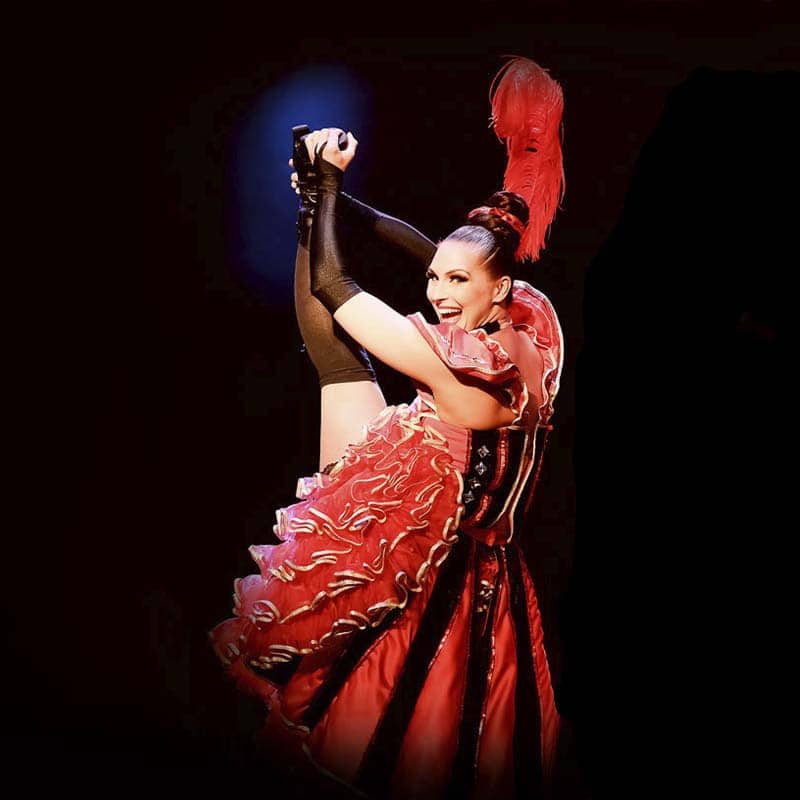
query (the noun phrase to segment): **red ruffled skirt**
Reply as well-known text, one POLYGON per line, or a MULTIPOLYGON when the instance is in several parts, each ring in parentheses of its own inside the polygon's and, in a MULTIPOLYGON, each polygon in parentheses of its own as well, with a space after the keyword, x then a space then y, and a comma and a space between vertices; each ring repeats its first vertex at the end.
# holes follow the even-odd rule
POLYGON ((459 529, 463 483, 444 437, 411 405, 389 406, 368 425, 364 439, 350 448, 329 474, 317 473, 298 482, 298 503, 278 510, 274 531, 282 543, 249 548, 261 571, 235 582, 234 616, 213 628, 208 634, 229 675, 246 691, 261 697, 270 709, 259 743, 281 764, 314 764, 321 773, 351 788, 355 796, 405 798, 510 796, 521 791, 536 798, 552 770, 559 727, 534 586, 517 543, 489 546, 459 529))

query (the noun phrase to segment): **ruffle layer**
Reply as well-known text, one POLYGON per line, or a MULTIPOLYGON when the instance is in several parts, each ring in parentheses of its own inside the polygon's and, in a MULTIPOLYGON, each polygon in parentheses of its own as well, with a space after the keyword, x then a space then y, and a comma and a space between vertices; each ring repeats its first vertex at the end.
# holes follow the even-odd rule
MULTIPOLYGON (((476 378, 507 391, 512 409, 516 412, 515 424, 520 420, 528 399, 528 391, 519 369, 502 346, 481 328, 470 331, 448 322, 429 323, 419 311, 407 316, 432 349, 449 368, 461 374, 476 378)), ((546 425, 553 413, 553 403, 558 390, 563 361, 563 336, 555 310, 547 297, 525 281, 515 280, 512 289, 512 299, 508 310, 516 329, 525 329, 532 342, 542 353, 544 360, 541 395, 544 399, 538 410, 540 423, 546 425)))
POLYGON ((459 374, 475 378, 506 391, 511 408, 515 411, 516 421, 520 418, 528 399, 528 392, 519 369, 502 346, 482 329, 468 331, 452 323, 444 322, 434 324, 427 321, 419 311, 407 316, 431 348, 448 367, 459 374))
POLYGON ((429 323, 419 311, 407 316, 441 360, 452 369, 468 376, 478 378, 493 385, 502 386, 520 376, 519 370, 499 343, 493 339, 482 329, 468 331, 450 322, 429 323))
POLYGON ((512 298, 508 310, 516 328, 524 327, 530 335, 532 343, 541 351, 544 359, 544 366, 541 388, 542 404, 539 408, 539 421, 543 426, 548 423, 554 411, 553 403, 558 392, 563 364, 564 344, 563 335, 557 315, 551 302, 546 295, 523 280, 514 280, 512 290, 512 298))
POLYGON ((269 670, 298 656, 335 646, 356 630, 378 625, 393 608, 404 608, 425 582, 432 579, 456 540, 461 514, 462 477, 453 464, 446 441, 424 425, 417 408, 403 404, 386 408, 366 426, 364 439, 350 446, 328 474, 318 473, 298 481, 298 503, 277 510, 274 531, 281 544, 251 546, 249 550, 260 571, 234 581, 234 615, 213 628, 208 635, 218 656, 239 687, 270 701, 276 689, 269 681, 269 670))

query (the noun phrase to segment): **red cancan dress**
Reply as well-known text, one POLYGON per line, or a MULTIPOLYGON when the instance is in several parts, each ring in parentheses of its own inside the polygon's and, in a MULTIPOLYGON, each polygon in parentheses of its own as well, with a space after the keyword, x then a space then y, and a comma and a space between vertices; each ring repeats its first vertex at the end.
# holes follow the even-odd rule
POLYGON ((439 798, 540 797, 553 767, 559 726, 535 589, 516 536, 533 495, 563 363, 563 337, 551 301, 527 283, 517 280, 509 309, 514 328, 525 331, 544 359, 540 407, 530 407, 528 388, 505 350, 481 328, 469 332, 449 323, 429 324, 419 312, 408 316, 430 347, 454 372, 505 390, 517 415, 512 425, 492 430, 473 430, 439 420, 429 387, 417 383, 414 402, 386 407, 332 466, 298 481, 297 503, 277 510, 274 532, 281 543, 251 545, 250 552, 260 572, 234 581, 234 616, 213 628, 208 635, 227 672, 243 690, 262 698, 270 710, 259 740, 282 762, 300 758, 356 797, 439 798))

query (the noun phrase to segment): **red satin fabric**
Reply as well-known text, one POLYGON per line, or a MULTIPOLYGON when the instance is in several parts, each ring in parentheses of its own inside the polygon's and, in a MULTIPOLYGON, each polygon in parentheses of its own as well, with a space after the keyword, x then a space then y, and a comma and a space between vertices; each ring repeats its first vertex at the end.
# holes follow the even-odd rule
MULTIPOLYGON (((382 635, 364 655, 326 713, 308 736, 291 728, 314 694, 322 671, 300 671, 281 692, 281 703, 275 705, 260 740, 266 752, 283 754, 282 759, 301 763, 304 756, 320 770, 332 773, 347 784, 354 780, 371 736, 388 703, 432 587, 432 582, 393 626, 382 635)), ((474 593, 473 552, 466 582, 454 615, 435 656, 403 741, 391 780, 391 800, 408 797, 427 798, 441 797, 446 790, 457 745, 457 735, 465 684, 470 620, 474 593)), ((515 709, 514 696, 517 673, 515 636, 508 604, 509 588, 507 576, 500 582, 492 632, 492 650, 479 745, 477 781, 472 800, 514 796, 513 738, 515 709)), ((536 669, 541 720, 541 752, 545 777, 553 772, 559 729, 559 721, 543 641, 543 631, 535 591, 527 569, 522 562, 531 638, 530 645, 536 669)))

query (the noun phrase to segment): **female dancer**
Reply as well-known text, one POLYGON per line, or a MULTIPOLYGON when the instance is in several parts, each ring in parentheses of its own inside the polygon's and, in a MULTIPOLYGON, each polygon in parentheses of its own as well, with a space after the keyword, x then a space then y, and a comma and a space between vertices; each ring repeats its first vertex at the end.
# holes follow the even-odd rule
MULTIPOLYGON (((316 203, 310 237, 309 290, 331 318, 330 333, 341 327, 351 360, 340 360, 323 384, 323 460, 333 455, 324 470, 298 482, 298 503, 278 510, 274 531, 281 544, 250 546, 261 573, 235 581, 234 614, 209 632, 217 654, 242 688, 263 698, 271 709, 262 735, 265 746, 289 760, 300 753, 359 797, 540 796, 554 761, 558 723, 535 592, 516 538, 535 483, 543 445, 536 433, 548 430, 562 365, 563 343, 557 317, 547 298, 525 281, 512 279, 519 254, 537 255, 543 236, 523 247, 530 230, 544 230, 542 213, 532 226, 525 198, 512 191, 497 192, 436 248, 427 270, 428 298, 441 322, 430 325, 419 312, 404 317, 352 281, 339 254, 335 221, 340 206, 396 231, 403 227, 341 195, 341 181, 358 145, 352 134, 340 152, 337 128, 311 133, 306 140, 318 176, 316 203), (418 394, 412 403, 388 407, 371 379, 365 350, 412 378, 418 394), (336 407, 349 394, 354 419, 368 418, 359 435, 344 433, 336 407)), ((556 94, 557 84, 532 62, 519 58, 506 67, 503 80, 538 81, 536 97, 556 94)), ((560 104, 548 127, 527 131, 524 150, 540 157, 549 151, 560 121, 560 104)), ((564 188, 558 149, 556 190, 564 188)), ((302 274, 295 295, 303 294, 302 274)))

